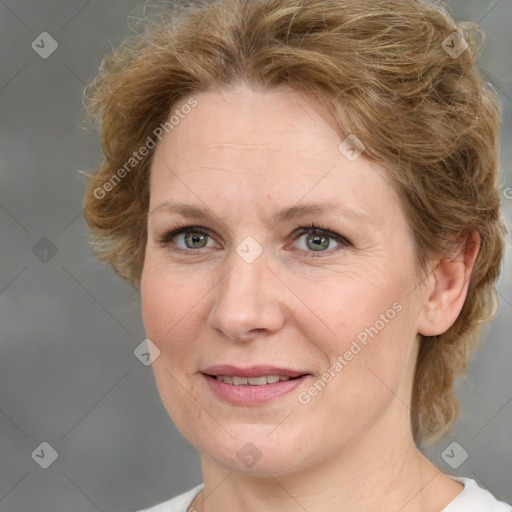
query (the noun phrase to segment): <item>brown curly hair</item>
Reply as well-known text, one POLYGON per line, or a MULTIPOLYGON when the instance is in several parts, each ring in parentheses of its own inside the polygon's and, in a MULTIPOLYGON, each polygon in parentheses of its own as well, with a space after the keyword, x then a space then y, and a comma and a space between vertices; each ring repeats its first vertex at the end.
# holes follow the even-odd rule
POLYGON ((501 105, 495 92, 483 83, 476 61, 485 36, 475 23, 455 23, 443 5, 411 0, 210 0, 175 1, 158 4, 156 13, 144 18, 143 27, 103 60, 98 76, 85 91, 86 111, 100 124, 104 161, 96 173, 89 175, 83 213, 93 235, 92 242, 98 258, 110 263, 118 274, 139 291, 144 258, 152 150, 142 151, 179 102, 196 93, 245 82, 264 90, 283 85, 321 100, 335 117, 341 137, 354 133, 366 146, 364 157, 385 167, 409 220, 416 249, 418 274, 423 276, 430 260, 451 255, 452 242, 471 229, 479 232, 481 244, 465 303, 457 320, 447 332, 435 337, 421 336, 415 375, 411 412, 412 428, 417 442, 439 440, 457 417, 459 405, 453 391, 454 378, 464 372, 473 349, 479 344, 482 327, 494 316, 498 303, 494 284, 501 270, 506 230, 502 220, 498 178, 499 132, 501 105), (455 56, 448 48, 468 44, 463 52, 455 56))

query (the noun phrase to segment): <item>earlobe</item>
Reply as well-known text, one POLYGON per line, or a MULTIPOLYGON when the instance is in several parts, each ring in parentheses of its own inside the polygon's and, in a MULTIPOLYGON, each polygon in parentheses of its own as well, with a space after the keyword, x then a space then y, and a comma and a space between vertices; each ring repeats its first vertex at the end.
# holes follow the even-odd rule
POLYGON ((471 275, 480 247, 480 235, 475 231, 470 231, 459 240, 458 251, 453 258, 445 257, 440 259, 432 272, 429 280, 431 284, 427 291, 424 304, 424 310, 419 319, 418 326, 418 333, 427 336, 434 336, 444 333, 454 324, 462 309, 468 292, 471 275))

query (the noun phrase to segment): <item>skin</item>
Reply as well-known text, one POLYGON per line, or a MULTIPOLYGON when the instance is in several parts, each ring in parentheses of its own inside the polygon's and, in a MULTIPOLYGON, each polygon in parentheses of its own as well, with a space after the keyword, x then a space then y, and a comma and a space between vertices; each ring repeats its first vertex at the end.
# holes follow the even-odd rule
POLYGON ((161 352, 152 365, 162 402, 179 430, 200 451, 205 489, 192 503, 195 510, 207 512, 230 510, 259 511, 440 511, 461 492, 463 486, 447 477, 421 455, 412 438, 409 408, 419 333, 426 335, 442 334, 453 324, 462 309, 478 248, 477 234, 468 235, 457 258, 433 261, 427 278, 420 282, 414 266, 415 253, 407 220, 383 169, 365 160, 363 155, 351 162, 338 149, 341 140, 328 113, 312 100, 285 88, 262 93, 245 86, 194 94, 199 104, 157 144, 151 170, 148 236, 141 284, 142 314, 147 336, 161 352), (199 370, 216 363, 243 366, 266 364, 303 370, 313 375, 297 390, 268 404, 250 407, 224 403, 211 392, 199 370), (357 335, 373 324, 397 302, 403 307, 306 406, 298 402, 298 392, 306 390, 349 349, 357 335), (312 214, 272 225, 271 215, 286 206, 334 202, 365 213, 366 222, 340 214, 312 214), (298 226, 309 226, 312 221, 348 239, 352 245, 344 245, 331 238, 324 251, 315 251, 307 233, 294 235, 298 226), (185 232, 163 246, 158 239, 178 223, 204 227, 210 233, 198 248, 185 245, 185 232), (171 200, 207 208, 212 219, 184 218, 160 205, 171 200), (250 264, 237 254, 236 248, 250 235, 261 245, 262 253, 250 264), (236 454, 248 441, 258 448, 261 458, 253 467, 245 467, 236 454))

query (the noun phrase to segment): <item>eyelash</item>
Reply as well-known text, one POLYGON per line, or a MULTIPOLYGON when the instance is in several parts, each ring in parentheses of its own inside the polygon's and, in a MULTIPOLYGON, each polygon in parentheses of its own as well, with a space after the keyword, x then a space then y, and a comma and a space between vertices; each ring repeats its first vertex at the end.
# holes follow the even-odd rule
MULTIPOLYGON (((303 234, 311 233, 323 235, 334 240, 341 245, 339 247, 324 251, 318 251, 317 255, 314 251, 306 251, 312 253, 312 257, 323 257, 319 254, 324 253, 331 254, 343 248, 352 247, 353 245, 348 239, 322 226, 311 223, 311 226, 296 226, 291 236, 295 239, 300 238, 303 234)), ((168 248, 174 237, 185 232, 192 231, 211 237, 208 230, 199 226, 182 224, 180 223, 172 229, 165 232, 158 240, 159 245, 164 248, 168 248)), ((171 250, 188 254, 199 251, 197 249, 184 249, 176 247, 171 250)))

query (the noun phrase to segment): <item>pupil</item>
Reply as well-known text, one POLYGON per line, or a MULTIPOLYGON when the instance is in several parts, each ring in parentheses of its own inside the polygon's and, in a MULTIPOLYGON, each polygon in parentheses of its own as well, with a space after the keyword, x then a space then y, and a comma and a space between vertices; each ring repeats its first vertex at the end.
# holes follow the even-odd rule
MULTIPOLYGON (((312 235, 308 237, 308 241, 313 242, 313 250, 317 251, 328 247, 329 243, 328 242, 328 237, 319 235, 312 235)), ((192 245, 199 244, 203 240, 204 242, 204 235, 200 234, 198 235, 186 236, 187 241, 191 241, 192 245)))
POLYGON ((317 251, 328 247, 329 243, 328 242, 328 237, 323 236, 319 235, 312 235, 308 240, 313 241, 313 250, 317 251))
POLYGON ((200 234, 198 235, 187 236, 187 240, 192 242, 191 243, 194 245, 198 243, 200 243, 201 239, 204 239, 204 235, 200 234))

